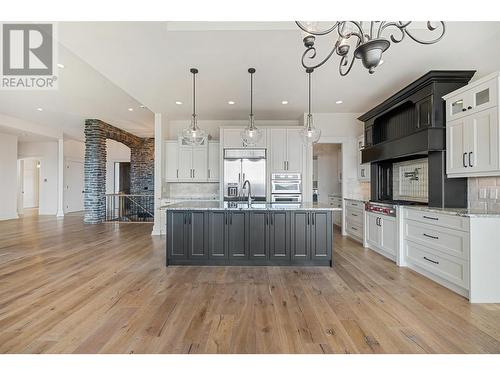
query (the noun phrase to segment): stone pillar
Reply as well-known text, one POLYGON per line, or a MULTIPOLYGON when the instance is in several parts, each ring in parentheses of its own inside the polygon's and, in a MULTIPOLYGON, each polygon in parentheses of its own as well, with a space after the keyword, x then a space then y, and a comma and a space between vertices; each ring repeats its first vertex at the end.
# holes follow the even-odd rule
POLYGON ((100 120, 92 119, 85 120, 85 159, 84 172, 85 176, 84 183, 85 188, 84 201, 85 214, 84 217, 84 223, 93 224, 101 223, 105 220, 106 198, 105 194, 106 190, 106 136, 104 128, 101 124, 100 120))
POLYGON ((154 138, 142 138, 136 146, 129 147, 131 148, 131 155, 130 186, 131 194, 143 194, 154 195, 154 170, 155 148, 155 143, 154 138))

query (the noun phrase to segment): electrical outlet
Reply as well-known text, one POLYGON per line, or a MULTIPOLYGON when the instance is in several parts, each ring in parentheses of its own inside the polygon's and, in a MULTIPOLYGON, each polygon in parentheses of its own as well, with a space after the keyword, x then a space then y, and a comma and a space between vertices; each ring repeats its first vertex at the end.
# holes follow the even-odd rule
POLYGON ((485 188, 480 188, 479 191, 479 198, 482 199, 486 199, 487 197, 487 189, 485 188))

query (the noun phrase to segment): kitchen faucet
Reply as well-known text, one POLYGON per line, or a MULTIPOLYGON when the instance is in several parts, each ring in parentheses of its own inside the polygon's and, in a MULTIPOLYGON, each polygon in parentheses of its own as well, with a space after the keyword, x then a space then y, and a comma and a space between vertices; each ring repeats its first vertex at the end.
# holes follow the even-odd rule
POLYGON ((251 190, 251 184, 249 180, 245 180, 242 189, 243 189, 243 191, 248 183, 248 204, 250 207, 252 203, 251 190))

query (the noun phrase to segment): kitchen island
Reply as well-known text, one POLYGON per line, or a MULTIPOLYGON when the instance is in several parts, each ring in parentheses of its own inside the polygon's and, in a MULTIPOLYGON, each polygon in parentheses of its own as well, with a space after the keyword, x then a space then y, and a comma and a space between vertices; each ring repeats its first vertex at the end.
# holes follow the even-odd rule
POLYGON ((255 202, 250 205, 245 202, 189 201, 166 206, 167 227, 166 256, 166 265, 237 265, 241 266, 274 265, 332 266, 333 228, 332 213, 340 208, 313 203, 301 203, 273 204, 262 202, 255 202))

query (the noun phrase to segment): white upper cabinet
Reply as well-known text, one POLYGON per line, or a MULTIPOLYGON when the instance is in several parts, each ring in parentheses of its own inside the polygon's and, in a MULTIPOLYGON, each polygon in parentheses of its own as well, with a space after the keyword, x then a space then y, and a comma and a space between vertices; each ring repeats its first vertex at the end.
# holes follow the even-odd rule
POLYGON ((209 141, 208 150, 208 180, 215 182, 219 181, 220 157, 220 143, 217 141, 209 141))
POLYGON ((498 91, 499 83, 499 73, 494 74, 472 83, 444 97, 447 109, 447 173, 448 177, 467 177, 500 176, 500 144, 498 91))
POLYGON ((167 182, 177 181, 178 177, 178 141, 165 141, 166 173, 166 177, 167 182))
POLYGON ((362 164, 362 159, 361 150, 363 149, 364 145, 364 135, 363 135, 358 138, 357 142, 358 152, 358 180, 361 181, 370 181, 370 163, 368 163, 362 164))
POLYGON ((266 130, 262 129, 263 133, 263 137, 256 145, 250 146, 246 145, 243 141, 241 137, 241 133, 245 128, 226 128, 222 130, 223 140, 223 144, 224 148, 266 148, 266 130))
POLYGON ((181 139, 176 141, 165 141, 166 169, 166 182, 197 182, 218 181, 219 175, 219 167, 218 163, 219 157, 219 143, 206 140, 200 145, 194 146, 183 144, 181 139), (212 149, 212 159, 210 159, 210 155, 208 151, 209 147, 212 149), (210 161, 213 164, 209 167, 210 161), (214 172, 209 171, 210 167, 214 172))
POLYGON ((270 129, 270 146, 271 168, 272 172, 290 172, 301 173, 303 172, 304 145, 300 133, 300 129, 270 129))

